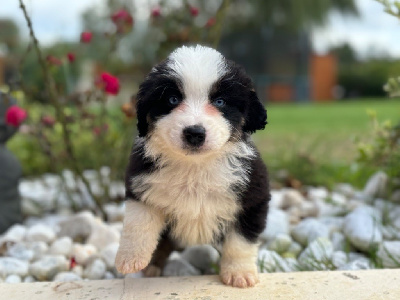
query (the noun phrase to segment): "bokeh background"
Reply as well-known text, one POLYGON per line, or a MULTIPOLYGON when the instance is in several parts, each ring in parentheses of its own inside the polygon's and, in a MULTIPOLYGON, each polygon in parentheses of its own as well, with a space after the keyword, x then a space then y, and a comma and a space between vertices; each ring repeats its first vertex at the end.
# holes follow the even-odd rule
MULTIPOLYGON (((27 0, 25 4, 48 69, 54 81, 57 96, 70 133, 74 155, 80 170, 98 169, 102 166, 110 166, 113 178, 121 179, 135 131, 134 113, 130 105, 141 81, 153 65, 166 57, 170 51, 178 46, 198 43, 215 47, 227 57, 243 65, 253 79, 259 96, 268 108, 269 124, 265 131, 257 133, 254 138, 278 186, 307 184, 330 186, 338 182, 347 182, 362 187, 370 174, 383 166, 359 161, 361 148, 374 139, 373 133, 380 121, 390 120, 394 125, 399 118, 398 104, 383 88, 389 78, 400 76, 400 55, 399 20, 384 11, 383 1, 365 0, 310 0, 292 1, 288 0, 152 1, 101 0, 77 1, 27 0), (95 79, 105 70, 118 78, 121 87, 117 95, 107 95, 104 99, 92 92, 96 88, 95 79), (126 10, 132 17, 121 30, 112 19, 112 15, 121 9, 126 10), (80 34, 85 31, 93 33, 90 43, 82 42, 80 34), (68 60, 68 55, 73 55, 73 61, 68 60)), ((47 84, 18 1, 14 0, 3 3, 0 9, 0 85, 3 92, 13 95, 28 112, 28 118, 20 133, 8 142, 8 147, 22 163, 24 176, 37 176, 44 173, 71 169, 71 158, 62 140, 64 128, 47 88, 47 84)))

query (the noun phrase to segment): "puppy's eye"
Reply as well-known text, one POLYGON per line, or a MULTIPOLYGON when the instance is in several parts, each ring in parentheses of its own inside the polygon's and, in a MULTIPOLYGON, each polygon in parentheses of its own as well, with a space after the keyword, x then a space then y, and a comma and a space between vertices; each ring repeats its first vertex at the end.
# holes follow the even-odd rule
POLYGON ((215 99, 212 103, 214 106, 219 108, 225 106, 226 102, 222 98, 219 98, 215 99))
POLYGON ((169 97, 168 101, 170 105, 174 106, 178 105, 181 101, 177 96, 173 96, 169 97))

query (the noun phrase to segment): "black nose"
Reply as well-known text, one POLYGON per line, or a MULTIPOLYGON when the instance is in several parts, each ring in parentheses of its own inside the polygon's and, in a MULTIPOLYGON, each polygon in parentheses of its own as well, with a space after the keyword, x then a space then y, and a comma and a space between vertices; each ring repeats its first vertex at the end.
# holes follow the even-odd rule
POLYGON ((187 144, 194 147, 199 147, 204 144, 205 138, 206 136, 206 132, 204 127, 199 125, 193 125, 195 126, 190 126, 185 128, 183 131, 183 137, 187 144))

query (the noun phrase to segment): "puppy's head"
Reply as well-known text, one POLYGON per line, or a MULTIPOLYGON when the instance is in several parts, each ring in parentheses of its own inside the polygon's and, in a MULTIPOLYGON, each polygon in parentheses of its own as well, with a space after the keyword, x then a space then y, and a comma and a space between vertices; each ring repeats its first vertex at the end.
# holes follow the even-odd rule
POLYGON ((242 68, 232 62, 225 59, 220 53, 213 49, 201 46, 194 47, 181 47, 174 51, 165 61, 154 67, 140 87, 138 93, 137 112, 139 136, 148 138, 148 141, 168 152, 185 155, 198 156, 221 151, 228 142, 234 142, 245 136, 265 127, 267 115, 265 109, 258 99, 251 81, 242 68))

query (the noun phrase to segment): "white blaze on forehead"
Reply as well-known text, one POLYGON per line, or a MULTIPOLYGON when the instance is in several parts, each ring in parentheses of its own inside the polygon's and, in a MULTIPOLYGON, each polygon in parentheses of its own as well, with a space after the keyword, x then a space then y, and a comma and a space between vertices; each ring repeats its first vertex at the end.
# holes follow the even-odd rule
POLYGON ((227 72, 225 60, 223 56, 217 51, 211 48, 197 45, 196 47, 188 47, 184 46, 174 51, 169 57, 170 61, 168 65, 176 74, 182 82, 184 91, 186 97, 191 99, 204 100, 208 98, 208 93, 212 85, 222 76, 227 72))

